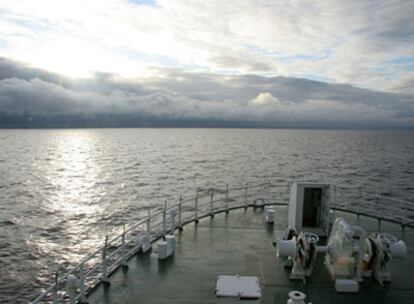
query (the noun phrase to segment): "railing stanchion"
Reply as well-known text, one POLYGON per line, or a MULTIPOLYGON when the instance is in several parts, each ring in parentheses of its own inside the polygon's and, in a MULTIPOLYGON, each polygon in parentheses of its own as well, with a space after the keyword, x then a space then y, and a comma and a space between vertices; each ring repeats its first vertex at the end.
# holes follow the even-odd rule
POLYGON ((271 190, 270 190, 271 188, 271 184, 270 180, 267 184, 267 199, 269 204, 270 204, 271 198, 271 190))
POLYGON ((108 235, 105 236, 105 241, 102 253, 102 281, 107 284, 110 284, 110 281, 108 277, 107 262, 107 258, 106 260, 107 255, 107 251, 108 235))
POLYGON ((125 223, 123 226, 123 231, 121 239, 122 243, 122 260, 121 265, 124 271, 128 269, 127 256, 127 250, 125 246, 125 242, 126 230, 125 223))
POLYGON ((85 287, 85 276, 84 263, 81 263, 80 268, 80 279, 79 277, 80 283, 79 289, 80 291, 80 297, 79 299, 80 303, 89 303, 88 299, 86 298, 85 287))
POLYGON ((182 197, 181 193, 179 198, 178 215, 178 227, 179 231, 182 231, 183 230, 182 221, 182 203, 183 200, 182 197))
POLYGON ((360 212, 361 206, 362 194, 360 186, 358 189, 358 194, 359 198, 358 196, 357 207, 357 221, 359 224, 360 216, 360 212))
POLYGON ((246 183, 244 194, 244 208, 247 209, 247 198, 248 190, 248 186, 246 183))
POLYGON ((56 271, 55 276, 55 283, 53 289, 52 296, 52 300, 53 304, 57 304, 59 303, 58 298, 58 271, 56 271))
POLYGON ((381 232, 381 224, 382 214, 383 212, 382 207, 380 203, 380 201, 378 197, 376 197, 376 204, 378 208, 379 212, 378 221, 378 232, 381 232))
POLYGON ((401 230, 402 238, 405 242, 405 228, 406 224, 404 220, 407 215, 408 215, 407 211, 408 205, 408 200, 404 202, 404 206, 403 208, 404 212, 403 216, 401 220, 401 230))
POLYGON ((214 190, 212 187, 210 190, 210 216, 213 217, 214 217, 214 208, 213 204, 214 198, 214 190))
POLYGON ((175 218, 177 214, 177 210, 174 208, 172 209, 170 209, 170 216, 171 224, 170 235, 174 235, 176 227, 176 222, 175 218))
POLYGON ((162 232, 164 239, 166 235, 166 213, 167 205, 167 201, 165 201, 163 210, 162 215, 162 232))
POLYGON ((198 223, 199 222, 198 213, 198 198, 199 196, 198 192, 198 188, 196 192, 195 202, 194 215, 194 219, 195 223, 198 223))
POLYGON ((151 231, 151 209, 152 208, 148 207, 148 215, 147 219, 146 230, 148 237, 150 237, 151 231))
POLYGON ((225 205, 225 212, 228 213, 229 213, 228 200, 229 202, 229 184, 226 184, 226 190, 225 205))

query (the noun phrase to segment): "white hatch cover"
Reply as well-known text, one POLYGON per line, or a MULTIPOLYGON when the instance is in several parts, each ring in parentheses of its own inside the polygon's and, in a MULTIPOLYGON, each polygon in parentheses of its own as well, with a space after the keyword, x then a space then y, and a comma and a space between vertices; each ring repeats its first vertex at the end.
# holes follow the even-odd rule
POLYGON ((226 297, 249 298, 261 298, 261 289, 257 277, 249 276, 239 276, 225 275, 221 275, 217 277, 216 292, 217 297, 226 297))

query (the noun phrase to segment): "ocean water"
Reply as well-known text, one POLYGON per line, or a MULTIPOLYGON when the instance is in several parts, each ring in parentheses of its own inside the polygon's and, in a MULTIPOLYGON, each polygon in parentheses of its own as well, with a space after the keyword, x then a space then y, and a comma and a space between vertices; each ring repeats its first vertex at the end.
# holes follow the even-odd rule
POLYGON ((95 245, 102 243, 104 235, 124 223, 131 223, 145 216, 147 206, 160 206, 166 198, 170 201, 176 200, 181 192, 184 197, 192 195, 197 187, 224 186, 227 182, 231 185, 269 181, 284 181, 311 180, 364 188, 405 199, 414 200, 414 131, 330 131, 306 130, 214 129, 70 129, 64 130, 0 130, 0 303, 26 303, 51 281, 53 272, 74 265, 95 245))

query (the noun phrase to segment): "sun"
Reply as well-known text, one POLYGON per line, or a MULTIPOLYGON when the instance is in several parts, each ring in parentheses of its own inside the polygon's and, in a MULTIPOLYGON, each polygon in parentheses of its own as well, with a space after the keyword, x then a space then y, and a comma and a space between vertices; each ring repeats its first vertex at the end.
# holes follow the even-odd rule
POLYGON ((74 39, 59 39, 42 46, 32 53, 29 61, 34 66, 38 67, 71 77, 77 78, 89 76, 91 72, 106 69, 103 63, 110 61, 107 54, 97 45, 93 43, 74 39))

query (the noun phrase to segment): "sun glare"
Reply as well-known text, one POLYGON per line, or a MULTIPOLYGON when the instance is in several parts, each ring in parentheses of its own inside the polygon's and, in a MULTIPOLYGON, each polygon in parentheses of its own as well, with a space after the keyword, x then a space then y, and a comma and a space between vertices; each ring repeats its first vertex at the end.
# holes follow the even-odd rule
POLYGON ((42 67, 48 70, 68 76, 73 77, 87 77, 91 71, 97 71, 103 68, 102 64, 105 60, 103 52, 94 44, 73 40, 63 40, 45 45, 32 55, 33 57, 30 61, 33 65, 42 67))

